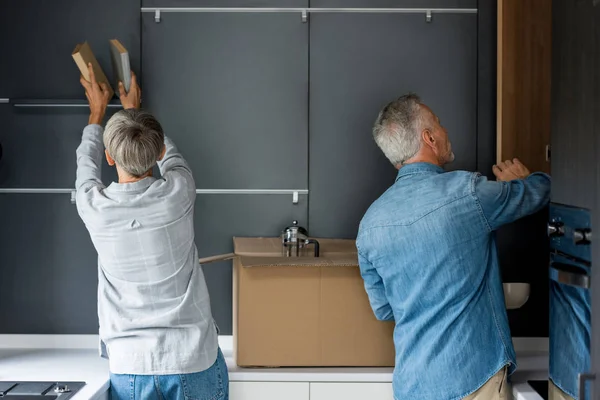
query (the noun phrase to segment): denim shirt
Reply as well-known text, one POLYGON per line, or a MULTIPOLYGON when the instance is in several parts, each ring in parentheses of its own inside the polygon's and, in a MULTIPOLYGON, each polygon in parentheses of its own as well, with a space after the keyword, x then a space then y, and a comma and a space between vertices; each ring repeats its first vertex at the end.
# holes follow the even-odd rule
MULTIPOLYGON (((554 384, 567 394, 576 400, 585 400, 578 398, 578 374, 590 371, 591 364, 590 349, 591 327, 591 302, 589 289, 574 287, 550 280, 550 344, 549 375, 554 384)), ((589 385, 586 392, 589 399, 589 385)))
POLYGON ((512 374, 517 366, 509 328, 493 230, 542 209, 549 201, 550 177, 540 173, 530 175, 527 179, 508 182, 489 181, 478 174, 463 171, 447 172, 437 166, 425 163, 416 163, 401 167, 396 182, 369 209, 361 222, 357 242, 361 272, 373 311, 378 320, 395 320, 394 338, 396 353, 393 384, 395 400, 441 400, 460 399, 474 392, 506 365, 512 374))

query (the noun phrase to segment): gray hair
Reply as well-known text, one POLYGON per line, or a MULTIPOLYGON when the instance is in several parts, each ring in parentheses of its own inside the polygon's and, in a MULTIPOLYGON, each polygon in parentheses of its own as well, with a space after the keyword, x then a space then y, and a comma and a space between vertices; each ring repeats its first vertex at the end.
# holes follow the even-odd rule
POLYGON ((373 128, 373 136, 378 147, 382 150, 384 154, 394 166, 399 166, 404 164, 408 160, 416 155, 421 147, 421 131, 427 128, 429 122, 427 116, 421 108, 421 99, 415 94, 410 93, 399 98, 388 104, 379 114, 373 128))
POLYGON ((111 117, 107 123, 103 136, 103 141, 108 153, 122 170, 134 177, 141 177, 154 167, 164 148, 164 134, 161 126, 154 116, 145 111, 133 109, 126 109, 118 112, 111 117))

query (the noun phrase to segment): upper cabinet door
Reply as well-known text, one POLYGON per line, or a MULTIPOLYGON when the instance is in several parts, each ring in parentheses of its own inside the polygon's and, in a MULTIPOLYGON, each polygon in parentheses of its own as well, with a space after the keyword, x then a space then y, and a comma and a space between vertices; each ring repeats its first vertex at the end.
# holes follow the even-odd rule
MULTIPOLYGON (((600 155, 598 147, 600 134, 598 121, 600 98, 598 81, 600 83, 599 26, 600 4, 595 6, 591 1, 574 2, 567 0, 557 0, 552 3, 554 16, 552 24, 552 135, 552 201, 592 210, 593 214, 598 213, 598 200, 593 194, 593 187, 598 188, 598 167, 596 167, 600 155)), ((593 310, 600 310, 594 303, 593 310)), ((597 231, 600 227, 592 223, 597 231)))
POLYGON ((316 8, 473 8, 477 8, 478 0, 311 0, 311 7, 316 8))
POLYGON ((550 91, 551 87, 552 15, 552 0, 498 0, 497 71, 497 162, 517 157, 532 171, 550 172, 550 165, 547 155, 547 147, 550 143, 551 104, 550 91))
POLYGON ((252 13, 210 12, 191 12, 186 13, 162 13, 160 23, 155 22, 155 13, 143 13, 143 65, 145 80, 142 88, 145 105, 158 117, 167 135, 171 136, 192 168, 198 189, 307 189, 308 115, 308 24, 302 22, 301 13, 277 12, 252 13))
POLYGON ((308 7, 309 0, 142 0, 142 7, 198 7, 215 7, 220 8, 225 7, 258 8, 285 8, 308 7))
POLYGON ((137 73, 140 63, 140 0, 20 0, 0 5, 0 59, 0 98, 59 99, 85 99, 84 93, 79 81, 79 71, 71 55, 76 45, 87 40, 111 83, 113 75, 109 50, 109 39, 119 39, 129 52, 132 67, 137 73))
POLYGON ((415 92, 440 117, 442 125, 447 128, 457 160, 447 168, 474 170, 476 166, 477 58, 477 14, 433 14, 431 22, 427 23, 425 13, 346 13, 310 14, 311 33, 310 44, 310 175, 309 233, 314 236, 339 237, 355 237, 359 222, 369 205, 388 187, 393 184, 397 172, 376 146, 371 133, 374 122, 380 110, 389 102, 408 92, 415 92))
MULTIPOLYGON (((0 161, 0 189, 71 189, 75 187, 76 169, 76 150, 81 142, 83 129, 88 124, 89 108, 21 108, 8 105, 0 105, 0 120, 2 124, 0 131, 0 144, 3 149, 3 155, 0 161)), ((117 180, 116 169, 108 166, 103 156, 102 162, 103 180, 106 185, 117 180)), ((107 114, 107 120, 116 109, 109 108, 107 114)), ((63 201, 69 202, 68 194, 63 201)))

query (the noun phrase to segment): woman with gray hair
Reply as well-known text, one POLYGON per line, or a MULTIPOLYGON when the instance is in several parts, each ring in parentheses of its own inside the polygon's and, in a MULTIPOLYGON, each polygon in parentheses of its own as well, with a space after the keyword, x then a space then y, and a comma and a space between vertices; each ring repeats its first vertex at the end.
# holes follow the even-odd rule
POLYGON ((110 118, 104 131, 101 126, 109 99, 106 86, 98 84, 90 64, 90 82, 80 78, 90 104, 90 118, 77 151, 76 201, 79 214, 86 226, 98 254, 98 309, 102 356, 108 358, 111 375, 111 393, 113 399, 182 399, 195 398, 228 399, 228 371, 219 346, 217 328, 212 316, 209 296, 194 240, 194 223, 195 185, 191 170, 170 139, 165 137, 160 123, 149 113, 139 110, 140 90, 133 73, 129 94, 120 84, 120 96, 124 109, 110 118), (109 165, 117 168, 118 180, 105 187, 101 179, 101 166, 103 151, 109 165), (152 177, 154 165, 159 167, 161 178, 152 177))

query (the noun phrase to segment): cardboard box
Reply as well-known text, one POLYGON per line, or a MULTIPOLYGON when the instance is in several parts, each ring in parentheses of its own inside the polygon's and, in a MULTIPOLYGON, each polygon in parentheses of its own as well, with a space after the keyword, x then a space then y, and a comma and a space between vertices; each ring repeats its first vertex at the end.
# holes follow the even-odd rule
POLYGON ((393 323, 377 321, 371 309, 358 266, 357 253, 354 240, 320 239, 321 258, 308 257, 286 258, 281 256, 281 238, 234 238, 233 321, 235 357, 238 365, 243 367, 324 366, 394 366, 393 323))

